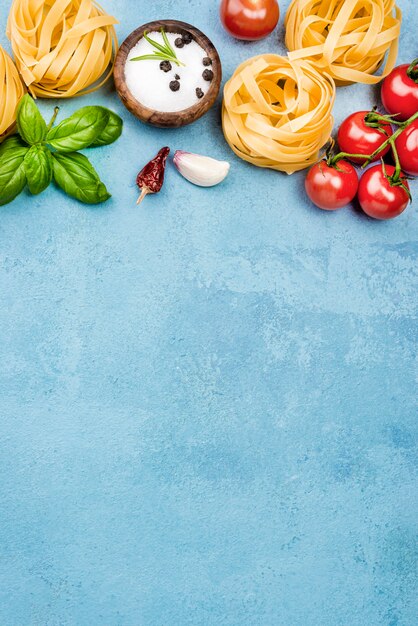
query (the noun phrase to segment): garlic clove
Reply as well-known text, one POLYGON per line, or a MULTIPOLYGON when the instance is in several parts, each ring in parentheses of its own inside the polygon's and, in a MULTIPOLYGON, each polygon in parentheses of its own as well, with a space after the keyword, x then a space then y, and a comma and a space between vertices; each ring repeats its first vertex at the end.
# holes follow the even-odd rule
POLYGON ((179 150, 176 150, 173 161, 180 174, 190 182, 198 186, 207 187, 215 186, 224 180, 228 174, 230 169, 230 164, 224 161, 220 161, 209 157, 179 150))

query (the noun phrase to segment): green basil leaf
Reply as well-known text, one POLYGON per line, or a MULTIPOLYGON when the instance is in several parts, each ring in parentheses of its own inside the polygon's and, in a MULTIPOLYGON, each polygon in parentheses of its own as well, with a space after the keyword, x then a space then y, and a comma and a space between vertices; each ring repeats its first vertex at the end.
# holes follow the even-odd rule
POLYGON ((46 139, 47 143, 53 148, 59 152, 63 153, 72 152, 86 148, 96 141, 105 128, 108 122, 109 113, 104 107, 96 106, 87 106, 80 109, 68 118, 49 130, 46 139))
POLYGON ((108 119, 107 124, 101 133, 91 145, 91 147, 102 146, 108 145, 116 141, 120 136, 122 132, 123 125, 123 121, 117 114, 112 111, 105 109, 108 114, 108 119))
POLYGON ((26 184, 26 176, 24 164, 25 157, 29 150, 28 146, 24 146, 18 137, 14 136, 5 141, 0 147, 0 206, 8 203, 15 199, 21 192, 24 188, 26 184))
POLYGON ((0 161, 3 156, 10 152, 14 152, 15 148, 29 148, 22 140, 19 135, 16 134, 9 137, 0 144, 0 161))
POLYGON ((27 181, 30 192, 35 195, 40 193, 48 187, 52 180, 52 171, 53 167, 51 154, 47 147, 42 145, 35 145, 30 148, 25 157, 24 163, 27 181))
POLYGON ((101 181, 97 173, 89 161, 84 155, 75 152, 66 154, 52 153, 54 178, 57 184, 69 195, 84 203, 91 204, 95 204, 103 202, 111 197, 105 186, 101 181))
POLYGON ((47 127, 45 122, 41 115, 37 106, 32 98, 28 93, 20 101, 17 110, 17 124, 18 130, 23 140, 30 145, 43 142, 45 140, 47 133, 47 127))

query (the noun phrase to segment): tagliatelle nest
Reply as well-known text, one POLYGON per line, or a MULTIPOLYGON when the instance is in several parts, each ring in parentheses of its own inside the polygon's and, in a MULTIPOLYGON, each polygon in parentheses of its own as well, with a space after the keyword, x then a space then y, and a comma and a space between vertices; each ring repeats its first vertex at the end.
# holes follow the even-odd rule
POLYGON ((25 89, 15 65, 10 57, 0 45, 0 142, 7 136, 14 131, 16 118, 16 110, 19 102, 25 93, 25 89))
POLYGON ((32 95, 42 97, 59 98, 80 95, 97 89, 111 76, 113 63, 117 47, 117 41, 114 25, 118 22, 114 17, 107 15, 101 7, 92 0, 14 0, 9 15, 7 30, 19 72, 32 95))
POLYGON ((309 58, 319 70, 328 72, 340 85, 356 82, 372 84, 377 83, 393 69, 396 62, 402 15, 394 0, 293 0, 288 9, 285 20, 286 34, 286 44, 291 59, 309 58), (388 54, 382 76, 373 75, 383 63, 386 53, 388 54))
POLYGON ((330 138, 333 125, 332 109, 335 97, 335 86, 332 79, 318 72, 309 61, 291 61, 286 57, 270 54, 251 58, 239 66, 224 88, 223 117, 223 129, 225 137, 232 150, 241 158, 257 166, 269 168, 285 172, 289 174, 307 167, 319 159, 320 151, 330 138))

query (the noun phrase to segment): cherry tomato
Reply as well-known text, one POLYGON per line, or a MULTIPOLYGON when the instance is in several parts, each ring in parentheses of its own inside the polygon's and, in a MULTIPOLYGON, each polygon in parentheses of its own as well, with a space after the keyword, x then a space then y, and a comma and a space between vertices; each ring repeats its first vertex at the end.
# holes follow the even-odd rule
POLYGON ((340 160, 336 166, 329 166, 326 161, 322 161, 312 166, 307 175, 305 181, 305 187, 307 195, 315 205, 324 210, 334 210, 342 207, 350 203, 356 195, 358 188, 358 177, 355 169, 348 161, 340 160))
MULTIPOLYGON (((406 191, 400 186, 392 186, 387 177, 393 175, 395 171, 395 167, 391 165, 385 165, 386 176, 381 163, 372 167, 366 171, 360 180, 358 194, 359 203, 364 212, 371 217, 382 220, 390 219, 398 216, 405 210, 409 202, 409 197, 406 191)), ((401 177, 406 187, 410 189, 402 173, 401 177)))
MULTIPOLYGON (((381 124, 385 132, 379 130, 371 127, 366 124, 366 116, 371 112, 367 111, 360 111, 350 115, 341 125, 338 132, 338 141, 341 151, 354 154, 361 154, 370 155, 382 145, 388 137, 393 134, 391 126, 387 123, 381 124)), ((387 147, 376 155, 373 161, 378 160, 389 151, 390 146, 387 147)), ((364 163, 365 159, 357 158, 352 157, 350 160, 356 163, 364 163)))
POLYGON ((396 147, 401 165, 403 171, 412 176, 418 176, 418 120, 416 120, 406 127, 406 128, 395 141, 396 147))
POLYGON ((239 39, 246 40, 256 40, 264 38, 274 30, 279 20, 279 6, 277 0, 222 0, 220 10, 221 20, 224 27, 231 35, 239 39))
POLYGON ((381 91, 381 96, 382 102, 386 110, 392 115, 399 114, 396 119, 402 121, 409 119, 412 115, 418 111, 418 58, 410 65, 405 64, 397 67, 383 80, 381 91))

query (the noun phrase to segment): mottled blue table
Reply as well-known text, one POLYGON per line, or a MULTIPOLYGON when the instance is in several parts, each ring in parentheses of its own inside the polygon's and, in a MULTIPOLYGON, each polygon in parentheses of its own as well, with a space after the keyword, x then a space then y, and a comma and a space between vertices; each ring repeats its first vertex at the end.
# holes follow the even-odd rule
MULTIPOLYGON (((88 208, 66 198, 53 188, 36 199, 26 194, 0 211, 1 252, 0 493, 0 622, 1 626, 414 626, 417 622, 417 520, 415 366, 417 294, 416 251, 418 184, 412 185, 416 203, 395 222, 372 222, 353 207, 331 214, 317 210, 305 199, 302 173, 291 177, 251 167, 235 158, 223 140, 219 119, 220 104, 194 126, 170 132, 143 126, 124 109, 110 87, 87 98, 62 103, 63 116, 86 102, 110 105, 125 118, 124 135, 114 147, 95 150, 92 158, 114 196, 106 205, 88 208), (225 184, 208 191, 188 185, 170 166, 164 191, 136 208, 135 172, 164 144, 231 160, 231 173, 225 184)), ((121 40, 137 25, 154 18, 170 17, 189 21, 204 30, 220 49, 226 79, 240 61, 259 52, 283 50, 283 18, 279 33, 258 44, 236 43, 221 30, 216 0, 116 1, 104 3, 120 20, 118 34, 121 40)), ((337 124, 348 112, 374 104, 379 89, 356 85, 338 90, 335 112, 337 124)), ((414 0, 400 0, 405 14, 399 59, 405 62, 417 55, 418 14, 414 0)), ((7 1, 0 10, 2 45, 8 6, 7 1)), ((41 108, 48 118, 54 104, 45 101, 41 108)))

